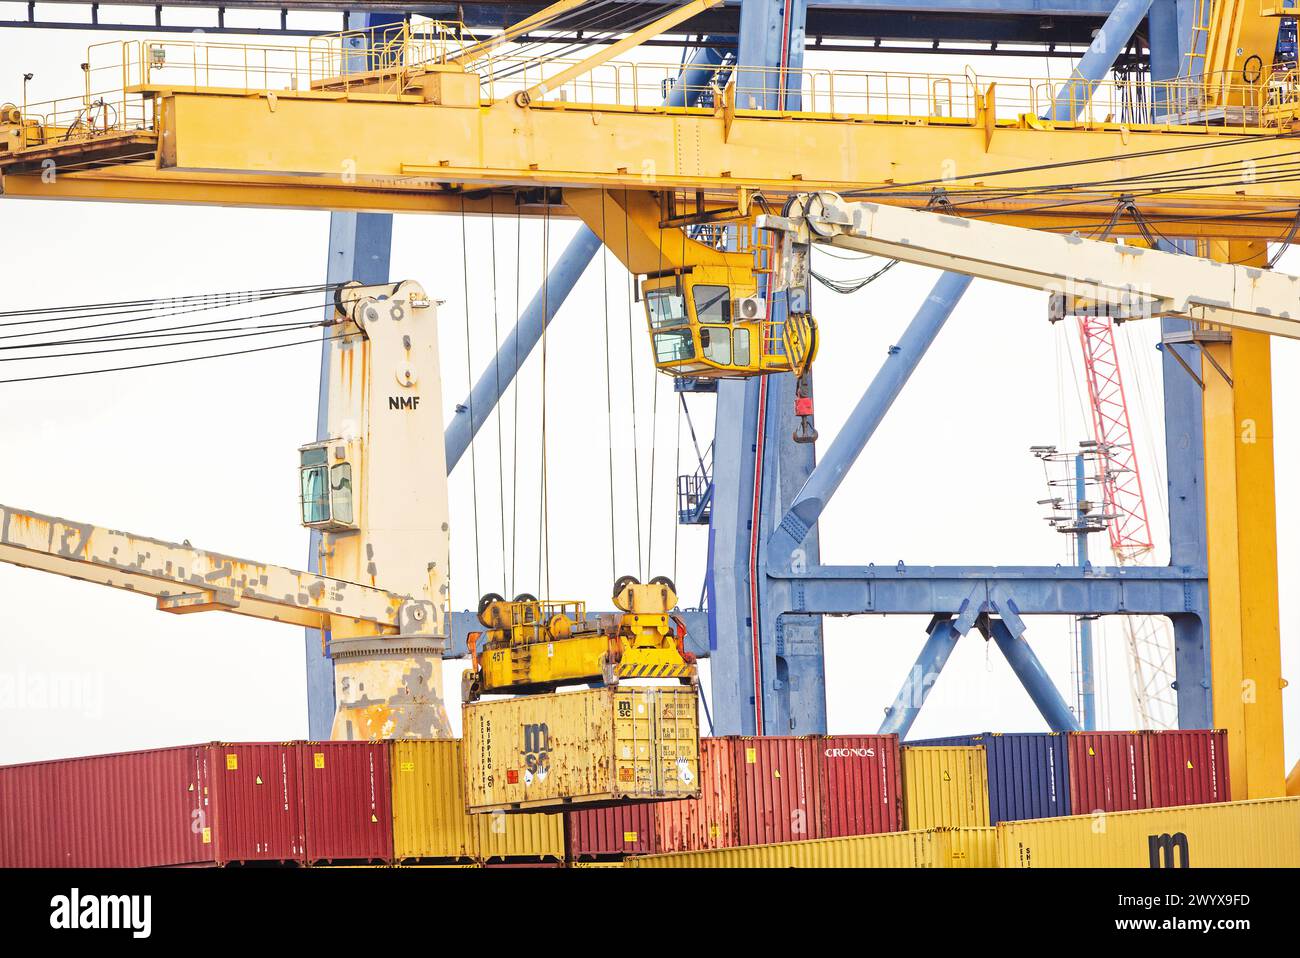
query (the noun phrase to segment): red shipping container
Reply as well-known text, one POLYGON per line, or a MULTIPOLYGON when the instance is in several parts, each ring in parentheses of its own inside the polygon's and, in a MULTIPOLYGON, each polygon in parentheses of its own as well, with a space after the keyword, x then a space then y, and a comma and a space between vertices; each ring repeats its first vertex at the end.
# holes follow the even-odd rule
POLYGON ((1172 730, 1145 732, 1146 758, 1150 786, 1151 808, 1226 802, 1231 801, 1226 734, 1225 730, 1172 730))
POLYGON ((818 749, 822 829, 820 837, 830 838, 897 831, 902 828, 901 797, 902 793, 899 743, 897 735, 864 735, 860 736, 828 736, 812 739, 818 749))
POLYGON ((650 854, 658 850, 655 839, 655 809, 653 803, 637 803, 568 812, 565 816, 565 836, 569 859, 595 860, 621 857, 628 854, 650 854))
POLYGON ((729 738, 737 812, 737 845, 754 845, 822 838, 821 805, 819 790, 819 738, 775 736, 729 738))
POLYGON ((203 828, 207 765, 204 745, 178 747, 49 761, 0 768, 0 867, 140 867, 181 865, 210 862, 214 853, 203 828))
POLYGON ((1140 732, 1075 732, 1068 735, 1069 787, 1072 813, 1078 815, 1089 814, 1096 811, 1122 811, 1152 808, 1147 774, 1145 742, 1140 732))
POLYGON ((388 742, 299 742, 299 750, 304 800, 306 859, 309 863, 350 861, 361 862, 385 862, 393 859, 392 808, 389 751, 388 742))
POLYGON ((205 802, 205 825, 209 830, 214 857, 217 863, 261 861, 303 862, 305 854, 305 841, 299 748, 293 743, 212 743, 207 749, 207 776, 211 789, 210 802, 205 802))
POLYGON ((660 852, 704 850, 718 848, 734 847, 738 840, 737 812, 734 789, 735 777, 732 765, 732 752, 727 738, 714 737, 700 739, 700 798, 666 802, 655 803, 656 846, 660 852))

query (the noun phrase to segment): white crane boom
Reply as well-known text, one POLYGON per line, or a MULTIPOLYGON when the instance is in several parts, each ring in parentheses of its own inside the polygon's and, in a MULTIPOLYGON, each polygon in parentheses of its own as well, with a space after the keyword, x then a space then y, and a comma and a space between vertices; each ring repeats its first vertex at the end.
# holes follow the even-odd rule
MULTIPOLYGON (((1251 330, 1291 338, 1300 338, 1300 277, 1258 268, 1217 262, 1203 258, 948 215, 866 202, 848 202, 835 193, 803 194, 790 202, 784 216, 760 215, 757 226, 784 234, 777 289, 806 290, 809 274, 806 251, 812 242, 1065 295, 1076 300, 1113 304, 1127 318, 1177 316, 1229 328, 1251 330)), ((792 296, 791 313, 803 313, 792 296)))

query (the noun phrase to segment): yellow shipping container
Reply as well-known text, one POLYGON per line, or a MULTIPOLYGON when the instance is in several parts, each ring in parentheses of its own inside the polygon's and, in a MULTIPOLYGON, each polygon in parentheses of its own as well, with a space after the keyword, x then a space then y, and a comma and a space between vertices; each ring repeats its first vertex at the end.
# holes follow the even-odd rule
POLYGON ((944 867, 949 848, 947 836, 935 830, 890 833, 796 842, 628 857, 624 863, 627 867, 656 868, 923 868, 944 867))
POLYGON ((935 830, 944 844, 942 848, 942 867, 963 868, 989 868, 998 867, 997 846, 997 830, 993 827, 979 827, 975 828, 948 828, 935 830))
POLYGON ((461 740, 395 740, 392 745, 394 852, 398 861, 425 860, 463 860, 478 861, 511 859, 564 860, 563 822, 560 816, 539 814, 511 816, 495 815, 470 815, 466 809, 462 748, 461 740))
POLYGON ((902 747, 903 789, 906 827, 914 830, 947 827, 985 827, 990 826, 986 755, 983 746, 902 747))
POLYGON ((1300 798, 1284 798, 1075 816, 998 824, 998 860, 1003 867, 1132 867, 1137 868, 1240 867, 1300 867, 1300 798))
POLYGON ((620 687, 475 702, 464 706, 465 758, 468 803, 471 811, 553 808, 614 801, 693 798, 699 796, 699 745, 696 689, 689 687, 620 687))
POLYGON ((470 815, 476 827, 477 848, 479 860, 492 861, 529 859, 563 861, 565 856, 564 815, 539 813, 525 814, 507 814, 499 812, 470 815))

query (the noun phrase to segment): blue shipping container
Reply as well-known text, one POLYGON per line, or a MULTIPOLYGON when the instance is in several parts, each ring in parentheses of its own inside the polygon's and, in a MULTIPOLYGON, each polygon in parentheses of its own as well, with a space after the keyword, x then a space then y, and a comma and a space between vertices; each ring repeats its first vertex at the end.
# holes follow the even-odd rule
POLYGON ((991 823, 1071 815, 1069 792, 1067 745, 1066 737, 1059 733, 983 733, 904 742, 906 746, 964 746, 981 745, 986 749, 991 823))

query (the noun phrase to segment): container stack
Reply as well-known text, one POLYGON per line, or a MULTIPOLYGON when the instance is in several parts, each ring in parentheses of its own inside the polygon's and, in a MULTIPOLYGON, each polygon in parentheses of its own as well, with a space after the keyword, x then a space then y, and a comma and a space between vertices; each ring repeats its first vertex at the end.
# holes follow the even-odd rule
POLYGON ((0 767, 0 867, 109 867, 234 865, 460 867, 699 863, 948 867, 974 867, 1151 862, 1160 867, 1235 862, 1228 840, 1234 829, 1259 863, 1285 863, 1300 853, 1291 817, 1300 804, 1227 803, 1231 796, 1224 732, 984 733, 901 745, 895 736, 722 737, 699 740, 698 797, 670 801, 605 803, 557 814, 468 810, 465 745, 459 740, 368 742, 212 743, 0 767))
POLYGON ((0 767, 0 867, 165 867, 169 866, 562 863, 565 857, 561 816, 537 814, 469 814, 465 809, 462 745, 459 739, 391 742, 214 743, 0 767))

